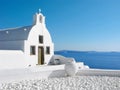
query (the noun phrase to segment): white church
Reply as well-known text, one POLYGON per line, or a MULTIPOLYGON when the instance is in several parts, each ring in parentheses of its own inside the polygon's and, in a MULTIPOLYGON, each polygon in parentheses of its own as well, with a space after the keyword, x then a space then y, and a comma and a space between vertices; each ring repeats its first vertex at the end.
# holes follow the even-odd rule
POLYGON ((45 22, 45 18, 42 13, 39 12, 34 15, 34 21, 33 25, 27 26, 16 28, 14 28, 3 30, 0 31, 0 67, 6 68, 15 67, 22 67, 33 66, 37 65, 48 64, 50 60, 54 53, 54 45, 51 38, 50 34, 47 29, 46 26, 45 22))
MULTIPOLYGON (((0 30, 0 69, 7 69, 22 68, 33 67, 39 65, 52 65, 65 64, 68 60, 69 62, 70 58, 66 58, 62 56, 58 55, 54 55, 54 44, 52 41, 51 36, 46 27, 45 20, 45 16, 40 12, 34 15, 33 21, 33 25, 21 27, 16 28, 12 28, 4 30, 0 30)), ((81 67, 83 66, 83 63, 80 63, 81 67)))

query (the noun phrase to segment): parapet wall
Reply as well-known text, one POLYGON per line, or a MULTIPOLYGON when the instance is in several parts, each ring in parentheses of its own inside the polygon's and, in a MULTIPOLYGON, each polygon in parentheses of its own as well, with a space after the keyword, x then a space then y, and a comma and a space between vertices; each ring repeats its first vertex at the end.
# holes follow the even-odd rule
MULTIPOLYGON (((89 69, 87 70, 79 70, 76 75, 77 76, 107 76, 120 77, 120 70, 99 70, 95 69, 97 70, 93 69, 89 69)), ((54 70, 56 71, 51 71, 53 72, 49 75, 47 76, 52 77, 62 77, 66 76, 65 70, 54 70)))
POLYGON ((83 75, 96 76, 120 76, 120 70, 113 70, 99 69, 88 69, 84 70, 79 70, 77 74, 78 75, 83 75))
MULTIPOLYGON (((47 72, 46 77, 46 78, 49 77, 62 77, 66 76, 65 70, 64 69, 64 65, 51 65, 53 66, 49 65, 51 66, 42 66, 29 69, 33 72, 44 72, 42 73, 41 74, 42 77, 44 73, 47 72)), ((120 70, 113 70, 99 69, 94 69, 82 68, 80 69, 79 69, 76 75, 77 76, 120 76, 120 70)), ((81 66, 84 64, 80 63, 77 63, 77 65, 79 68, 81 64, 81 66)))

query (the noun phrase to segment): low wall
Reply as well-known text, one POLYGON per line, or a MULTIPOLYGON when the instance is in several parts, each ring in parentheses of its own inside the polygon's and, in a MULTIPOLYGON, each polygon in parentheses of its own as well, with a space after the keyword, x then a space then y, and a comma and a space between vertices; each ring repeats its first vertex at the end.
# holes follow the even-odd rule
MULTIPOLYGON (((120 77, 120 70, 97 70, 93 69, 95 70, 90 69, 88 70, 79 70, 76 75, 77 76, 115 76, 120 77)), ((66 76, 65 70, 54 70, 56 71, 51 71, 53 72, 49 75, 48 76, 49 78, 56 77, 62 77, 66 76)))
MULTIPOLYGON (((62 77, 66 76, 65 70, 64 69, 64 65, 53 65, 55 66, 51 65, 53 66, 40 66, 33 68, 29 69, 33 72, 43 72, 41 71, 47 72, 47 71, 51 73, 47 73, 49 74, 45 76, 50 77, 62 77)), ((120 76, 120 70, 113 70, 99 69, 79 69, 76 75, 79 76, 120 76)), ((77 64, 79 68, 80 64, 82 65, 82 63, 78 63, 77 64)), ((42 74, 41 75, 42 77, 42 74)))
POLYGON ((7 69, 18 68, 27 66, 27 61, 26 63, 25 57, 23 52, 19 50, 0 50, 0 69, 7 69))
MULTIPOLYGON (((61 64, 63 65, 40 65, 33 67, 30 68, 30 70, 34 71, 32 72, 45 71, 51 71, 60 70, 64 70, 65 64, 61 64)), ((76 64, 79 70, 80 69, 85 69, 84 66, 85 65, 81 62, 77 63, 76 64)), ((87 69, 88 69, 88 68, 87 67, 87 69)))
POLYGON ((83 75, 96 76, 120 76, 120 70, 113 70, 99 69, 88 69, 84 70, 79 70, 77 74, 78 75, 83 75))

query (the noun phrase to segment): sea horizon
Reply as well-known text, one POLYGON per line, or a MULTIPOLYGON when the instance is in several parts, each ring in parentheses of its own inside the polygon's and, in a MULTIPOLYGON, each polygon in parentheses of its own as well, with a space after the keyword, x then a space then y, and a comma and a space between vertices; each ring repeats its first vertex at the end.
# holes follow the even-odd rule
POLYGON ((115 52, 120 53, 120 51, 113 51, 115 50, 111 51, 113 50, 109 51, 105 50, 107 51, 103 50, 74 50, 66 49, 62 49, 60 50, 56 50, 53 52, 62 51, 69 51, 82 52, 115 52))
POLYGON ((114 51, 110 52, 105 52, 91 51, 81 51, 67 50, 61 50, 59 51, 55 51, 55 54, 62 55, 62 56, 74 58, 76 61, 77 62, 83 62, 86 66, 87 64, 90 68, 97 69, 111 69, 120 70, 120 52, 112 52, 114 51))

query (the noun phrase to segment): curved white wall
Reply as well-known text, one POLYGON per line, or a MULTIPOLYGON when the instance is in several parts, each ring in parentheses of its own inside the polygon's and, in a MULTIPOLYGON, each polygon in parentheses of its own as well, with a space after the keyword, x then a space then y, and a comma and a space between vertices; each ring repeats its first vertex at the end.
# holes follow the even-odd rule
POLYGON ((45 64, 49 64, 48 63, 54 53, 54 45, 51 38, 50 34, 47 30, 46 27, 45 29, 41 23, 38 24, 33 26, 29 34, 28 38, 29 39, 25 41, 25 54, 26 54, 29 61, 27 62, 31 62, 31 66, 32 64, 33 66, 37 64, 38 62, 38 47, 40 46, 44 48, 44 56, 45 54, 44 59, 45 61, 44 62, 45 64), (36 46, 36 55, 34 55, 30 56, 30 46, 36 46), (43 37, 43 43, 41 43, 43 44, 39 43, 39 36, 42 35, 43 37), (46 54, 46 47, 49 46, 50 48, 50 54, 46 54))

